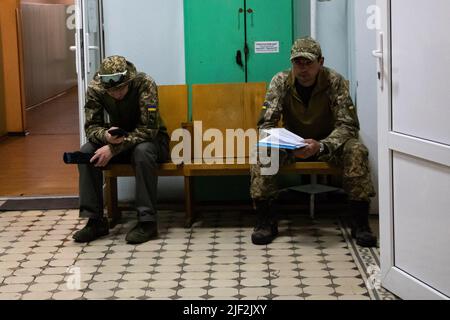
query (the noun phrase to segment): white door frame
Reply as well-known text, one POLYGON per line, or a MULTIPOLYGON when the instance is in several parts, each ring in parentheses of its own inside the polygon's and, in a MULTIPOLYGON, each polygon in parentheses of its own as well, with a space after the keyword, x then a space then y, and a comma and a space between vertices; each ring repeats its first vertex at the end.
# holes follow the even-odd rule
POLYGON ((87 31, 87 15, 85 1, 89 0, 75 0, 76 24, 75 47, 71 47, 76 51, 77 78, 78 86, 79 116, 80 136, 80 145, 86 144, 87 140, 84 128, 85 120, 85 116, 84 107, 86 99, 86 93, 89 83, 89 75, 93 70, 89 70, 90 62, 90 51, 95 50, 100 53, 100 58, 103 59, 104 55, 103 15, 103 0, 97 0, 99 11, 99 24, 100 46, 91 46, 89 42, 89 34, 87 31))
POLYGON ((445 165, 450 166, 449 147, 446 151, 441 145, 430 142, 425 143, 420 139, 394 132, 392 118, 392 85, 391 28, 391 0, 376 0, 380 10, 381 26, 379 33, 379 49, 373 53, 379 60, 380 79, 378 89, 378 126, 379 156, 379 168, 380 186, 379 190, 380 202, 380 234, 382 286, 402 298, 410 300, 419 299, 450 299, 431 287, 396 267, 394 245, 394 224, 393 173, 393 152, 401 152, 445 165))

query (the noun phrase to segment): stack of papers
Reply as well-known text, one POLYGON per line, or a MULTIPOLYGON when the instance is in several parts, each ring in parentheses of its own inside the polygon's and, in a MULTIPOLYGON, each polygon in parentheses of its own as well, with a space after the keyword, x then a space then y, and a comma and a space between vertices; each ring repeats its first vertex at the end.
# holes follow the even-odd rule
POLYGON ((269 136, 259 141, 258 146, 263 147, 283 149, 292 150, 300 149, 307 146, 303 138, 283 128, 277 128, 275 129, 263 130, 263 132, 269 134, 269 136))

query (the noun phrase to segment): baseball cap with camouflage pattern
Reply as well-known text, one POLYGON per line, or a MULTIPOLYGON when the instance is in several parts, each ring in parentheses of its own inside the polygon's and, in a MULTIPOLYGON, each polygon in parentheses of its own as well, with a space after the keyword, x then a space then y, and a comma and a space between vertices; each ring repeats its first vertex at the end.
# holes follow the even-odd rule
POLYGON ((312 61, 318 59, 322 56, 322 52, 320 44, 317 41, 310 37, 305 37, 299 39, 295 41, 294 45, 292 46, 291 55, 291 61, 297 58, 301 57, 312 61))
POLYGON ((101 64, 99 71, 97 75, 99 79, 101 86, 106 90, 121 86, 133 79, 135 76, 135 70, 131 67, 129 62, 124 57, 120 56, 111 56, 104 59, 101 64))

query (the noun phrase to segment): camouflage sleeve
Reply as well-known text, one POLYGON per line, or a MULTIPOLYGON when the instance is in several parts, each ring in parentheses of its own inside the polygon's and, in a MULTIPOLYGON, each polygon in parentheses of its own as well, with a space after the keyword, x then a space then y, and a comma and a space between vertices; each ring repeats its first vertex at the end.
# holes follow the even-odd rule
POLYGON ((85 105, 85 130, 87 139, 91 142, 96 144, 103 145, 107 143, 106 138, 106 133, 108 129, 105 123, 104 113, 104 109, 102 104, 100 100, 99 93, 91 85, 87 91, 87 101, 85 105))
POLYGON ((359 123, 355 108, 349 92, 348 82, 340 76, 336 75, 331 75, 331 95, 330 93, 331 107, 335 121, 335 129, 327 138, 322 141, 326 146, 331 156, 350 139, 353 138, 357 138, 359 133, 359 123))
POLYGON ((274 76, 271 82, 268 90, 266 96, 264 105, 258 123, 257 122, 258 129, 266 129, 277 128, 280 120, 282 116, 283 108, 282 103, 284 98, 286 94, 287 86, 287 81, 289 74, 286 72, 281 72, 274 76))
POLYGON ((154 80, 147 76, 145 76, 140 80, 139 87, 139 96, 140 118, 136 128, 124 141, 121 145, 110 145, 113 155, 116 155, 122 152, 126 151, 143 142, 153 140, 157 135, 162 123, 158 108, 159 103, 158 98, 157 86, 154 80))

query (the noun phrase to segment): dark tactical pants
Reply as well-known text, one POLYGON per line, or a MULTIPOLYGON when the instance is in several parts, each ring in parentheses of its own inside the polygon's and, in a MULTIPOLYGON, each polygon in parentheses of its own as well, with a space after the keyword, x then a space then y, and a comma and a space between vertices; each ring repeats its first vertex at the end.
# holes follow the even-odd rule
MULTIPOLYGON (((351 139, 333 155, 325 159, 311 159, 307 161, 327 161, 343 168, 343 189, 349 195, 349 200, 370 202, 370 198, 376 196, 369 167, 368 150, 358 139, 351 139)), ((261 175, 261 164, 251 166, 251 186, 250 193, 254 201, 267 200, 273 200, 277 198, 278 190, 277 179, 278 175, 266 176, 261 175)), ((296 162, 293 153, 282 150, 280 153, 280 168, 296 162)))
MULTIPOLYGON (((169 156, 169 152, 168 148, 157 143, 153 142, 146 142, 138 145, 131 150, 117 156, 113 158, 116 163, 131 163, 135 170, 136 186, 135 203, 139 221, 146 222, 156 222, 157 218, 157 211, 155 206, 157 199, 157 185, 158 177, 155 172, 158 167, 158 164, 167 160, 169 156)), ((91 165, 78 165, 79 175, 80 203, 80 217, 97 219, 103 217, 103 175, 102 170, 91 165)), ((101 146, 89 142, 81 148, 81 152, 88 153, 95 153, 101 146)))

